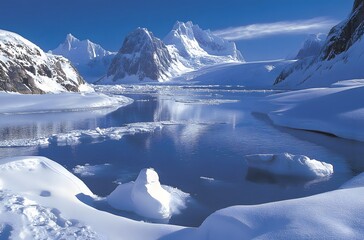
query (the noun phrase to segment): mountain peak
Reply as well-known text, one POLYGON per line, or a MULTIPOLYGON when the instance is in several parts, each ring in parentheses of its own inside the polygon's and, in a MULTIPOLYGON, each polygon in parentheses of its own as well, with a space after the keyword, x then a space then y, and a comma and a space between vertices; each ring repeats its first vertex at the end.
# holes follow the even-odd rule
POLYGON ((70 43, 75 42, 79 42, 80 40, 72 35, 73 34, 69 33, 66 35, 66 39, 65 42, 69 42, 70 43))
POLYGON ((178 54, 189 60, 195 61, 197 65, 203 65, 207 64, 209 65, 223 62, 234 61, 244 61, 242 55, 237 49, 235 44, 215 35, 208 30, 202 30, 198 25, 194 25, 192 21, 184 22, 177 21, 172 29, 164 39, 164 43, 168 45, 173 45, 178 50, 178 54))
POLYGON ((80 40, 70 33, 66 35, 66 40, 55 49, 51 51, 54 54, 61 55, 69 59, 75 66, 79 65, 83 65, 89 63, 89 61, 97 57, 103 57, 111 54, 110 52, 105 50, 99 45, 94 43, 87 39, 85 40, 80 40))
POLYGON ((135 76, 140 80, 147 79, 161 81, 166 80, 171 77, 169 70, 171 69, 176 60, 174 60, 165 44, 158 38, 154 37, 153 33, 144 28, 138 28, 127 35, 120 50, 113 60, 107 74, 107 78, 114 82, 115 81, 131 76, 135 76))
POLYGON ((295 58, 296 59, 302 59, 308 57, 317 56, 319 55, 326 40, 327 36, 327 34, 320 33, 318 34, 309 34, 304 42, 302 47, 299 51, 295 58))

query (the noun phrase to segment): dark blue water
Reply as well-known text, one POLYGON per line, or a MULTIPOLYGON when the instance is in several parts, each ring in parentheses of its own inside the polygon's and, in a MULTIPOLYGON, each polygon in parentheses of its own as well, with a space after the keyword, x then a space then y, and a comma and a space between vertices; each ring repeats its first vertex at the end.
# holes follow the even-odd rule
MULTIPOLYGON (((119 109, 88 112, 0 116, 0 139, 33 138, 78 129, 93 129, 97 127, 104 128, 122 126, 127 123, 168 121, 185 122, 178 125, 168 125, 152 133, 143 133, 125 136, 119 141, 112 140, 95 143, 86 143, 70 146, 58 146, 54 143, 46 147, 0 148, 0 156, 31 155, 41 155, 57 161, 71 171, 77 165, 101 165, 93 169, 95 175, 89 176, 78 175, 94 193, 100 196, 107 196, 117 186, 117 182, 127 182, 135 180, 140 170, 146 167, 153 167, 158 173, 162 184, 175 187, 192 195, 186 207, 181 214, 173 216, 169 223, 181 225, 197 226, 211 213, 222 208, 239 204, 257 204, 306 196, 336 189, 346 181, 363 170, 364 144, 312 132, 288 129, 274 126, 266 116, 254 113, 254 105, 265 96, 273 93, 236 91, 232 92, 227 89, 205 89, 179 88, 145 93, 128 91, 126 95, 136 100, 133 104, 119 109), (281 153, 284 152, 304 155, 333 164, 335 173, 331 178, 320 181, 301 181, 273 176, 249 170, 244 160, 244 155, 262 153, 281 153), (214 105, 204 103, 218 99, 239 101, 214 105)), ((117 214, 138 218, 124 212, 113 212, 117 214)), ((104 205, 100 209, 108 209, 104 205)))

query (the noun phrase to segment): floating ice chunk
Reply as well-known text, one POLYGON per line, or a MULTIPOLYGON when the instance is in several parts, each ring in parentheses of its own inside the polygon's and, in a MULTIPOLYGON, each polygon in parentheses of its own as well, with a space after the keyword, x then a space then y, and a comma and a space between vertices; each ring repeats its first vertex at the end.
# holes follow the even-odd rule
POLYGON ((141 216, 154 219, 166 219, 170 218, 172 214, 179 211, 183 207, 185 207, 184 200, 188 195, 177 189, 166 186, 161 186, 157 172, 153 169, 149 168, 150 169, 142 169, 139 174, 135 182, 131 182, 119 185, 107 198, 108 203, 114 208, 121 210, 134 212, 141 216))
POLYGON ((250 155, 244 156, 250 168, 253 168, 269 172, 270 173, 279 175, 301 177, 308 178, 325 177, 333 174, 333 166, 327 163, 318 161, 314 159, 311 159, 306 156, 302 155, 294 155, 287 153, 281 154, 262 154, 250 155))
POLYGON ((86 165, 76 165, 73 169, 73 173, 77 174, 83 177, 99 175, 101 172, 109 170, 111 168, 111 164, 107 163, 103 164, 97 165, 84 164, 86 165))

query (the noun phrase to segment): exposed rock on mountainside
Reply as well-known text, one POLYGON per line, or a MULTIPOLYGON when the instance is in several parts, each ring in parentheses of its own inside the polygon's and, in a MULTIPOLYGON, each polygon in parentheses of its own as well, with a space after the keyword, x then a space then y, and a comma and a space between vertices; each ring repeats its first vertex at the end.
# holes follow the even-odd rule
POLYGON ((362 38, 364 31, 364 0, 356 0, 350 16, 345 20, 336 26, 332 28, 322 49, 319 55, 310 58, 306 58, 298 61, 294 64, 284 69, 275 82, 278 88, 289 88, 293 89, 298 88, 316 87, 327 86, 338 81, 343 80, 359 78, 364 78, 363 62, 364 60, 364 42, 362 38))
POLYGON ((68 60, 62 57, 44 53, 40 48, 22 37, 14 33, 2 30, 0 30, 0 90, 5 91, 16 92, 28 94, 36 93, 59 92, 67 91, 78 92, 83 88, 85 83, 78 73, 73 67, 68 60))
POLYGON ((168 79, 173 76, 173 69, 177 69, 178 62, 176 58, 171 54, 165 44, 145 28, 138 28, 127 36, 121 48, 113 60, 108 71, 107 76, 109 80, 115 81, 129 76, 134 77, 139 80, 147 79, 152 80, 163 81, 168 79))

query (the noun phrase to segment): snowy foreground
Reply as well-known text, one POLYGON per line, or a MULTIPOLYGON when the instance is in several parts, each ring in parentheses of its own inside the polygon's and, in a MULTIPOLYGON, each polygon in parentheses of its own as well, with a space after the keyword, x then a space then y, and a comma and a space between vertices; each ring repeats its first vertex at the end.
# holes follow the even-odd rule
POLYGON ((335 135, 339 137, 360 141, 364 141, 364 103, 362 100, 364 93, 364 80, 349 80, 336 83, 327 88, 317 88, 294 91, 272 95, 267 98, 258 106, 256 111, 266 113, 275 124, 282 126, 293 128, 323 132, 335 135))
MULTIPOLYGON (((188 239, 192 240, 249 239, 254 238, 269 239, 360 239, 364 233, 364 217, 362 213, 364 209, 364 203, 362 199, 364 192, 364 175, 362 174, 345 184, 338 190, 304 198, 250 206, 235 206, 218 211, 207 218, 199 228, 186 228, 169 225, 153 224, 134 221, 98 210, 90 206, 93 198, 97 198, 82 181, 55 162, 43 157, 17 157, 0 159, 0 238, 29 239, 139 239, 188 239)), ((144 170, 136 184, 141 184, 148 190, 138 187, 139 191, 136 195, 155 194, 154 190, 163 191, 160 187, 157 177, 153 171, 144 170)), ((149 199, 147 204, 154 204, 153 199, 149 199)), ((168 200, 168 194, 162 201, 168 200)))
POLYGON ((0 114, 16 114, 54 112, 79 111, 97 109, 111 107, 119 107, 127 105, 133 102, 132 99, 122 96, 110 96, 103 94, 93 92, 83 93, 66 93, 54 94, 32 95, 28 95, 13 93, 0 92, 0 102, 7 103, 0 105, 0 114))

